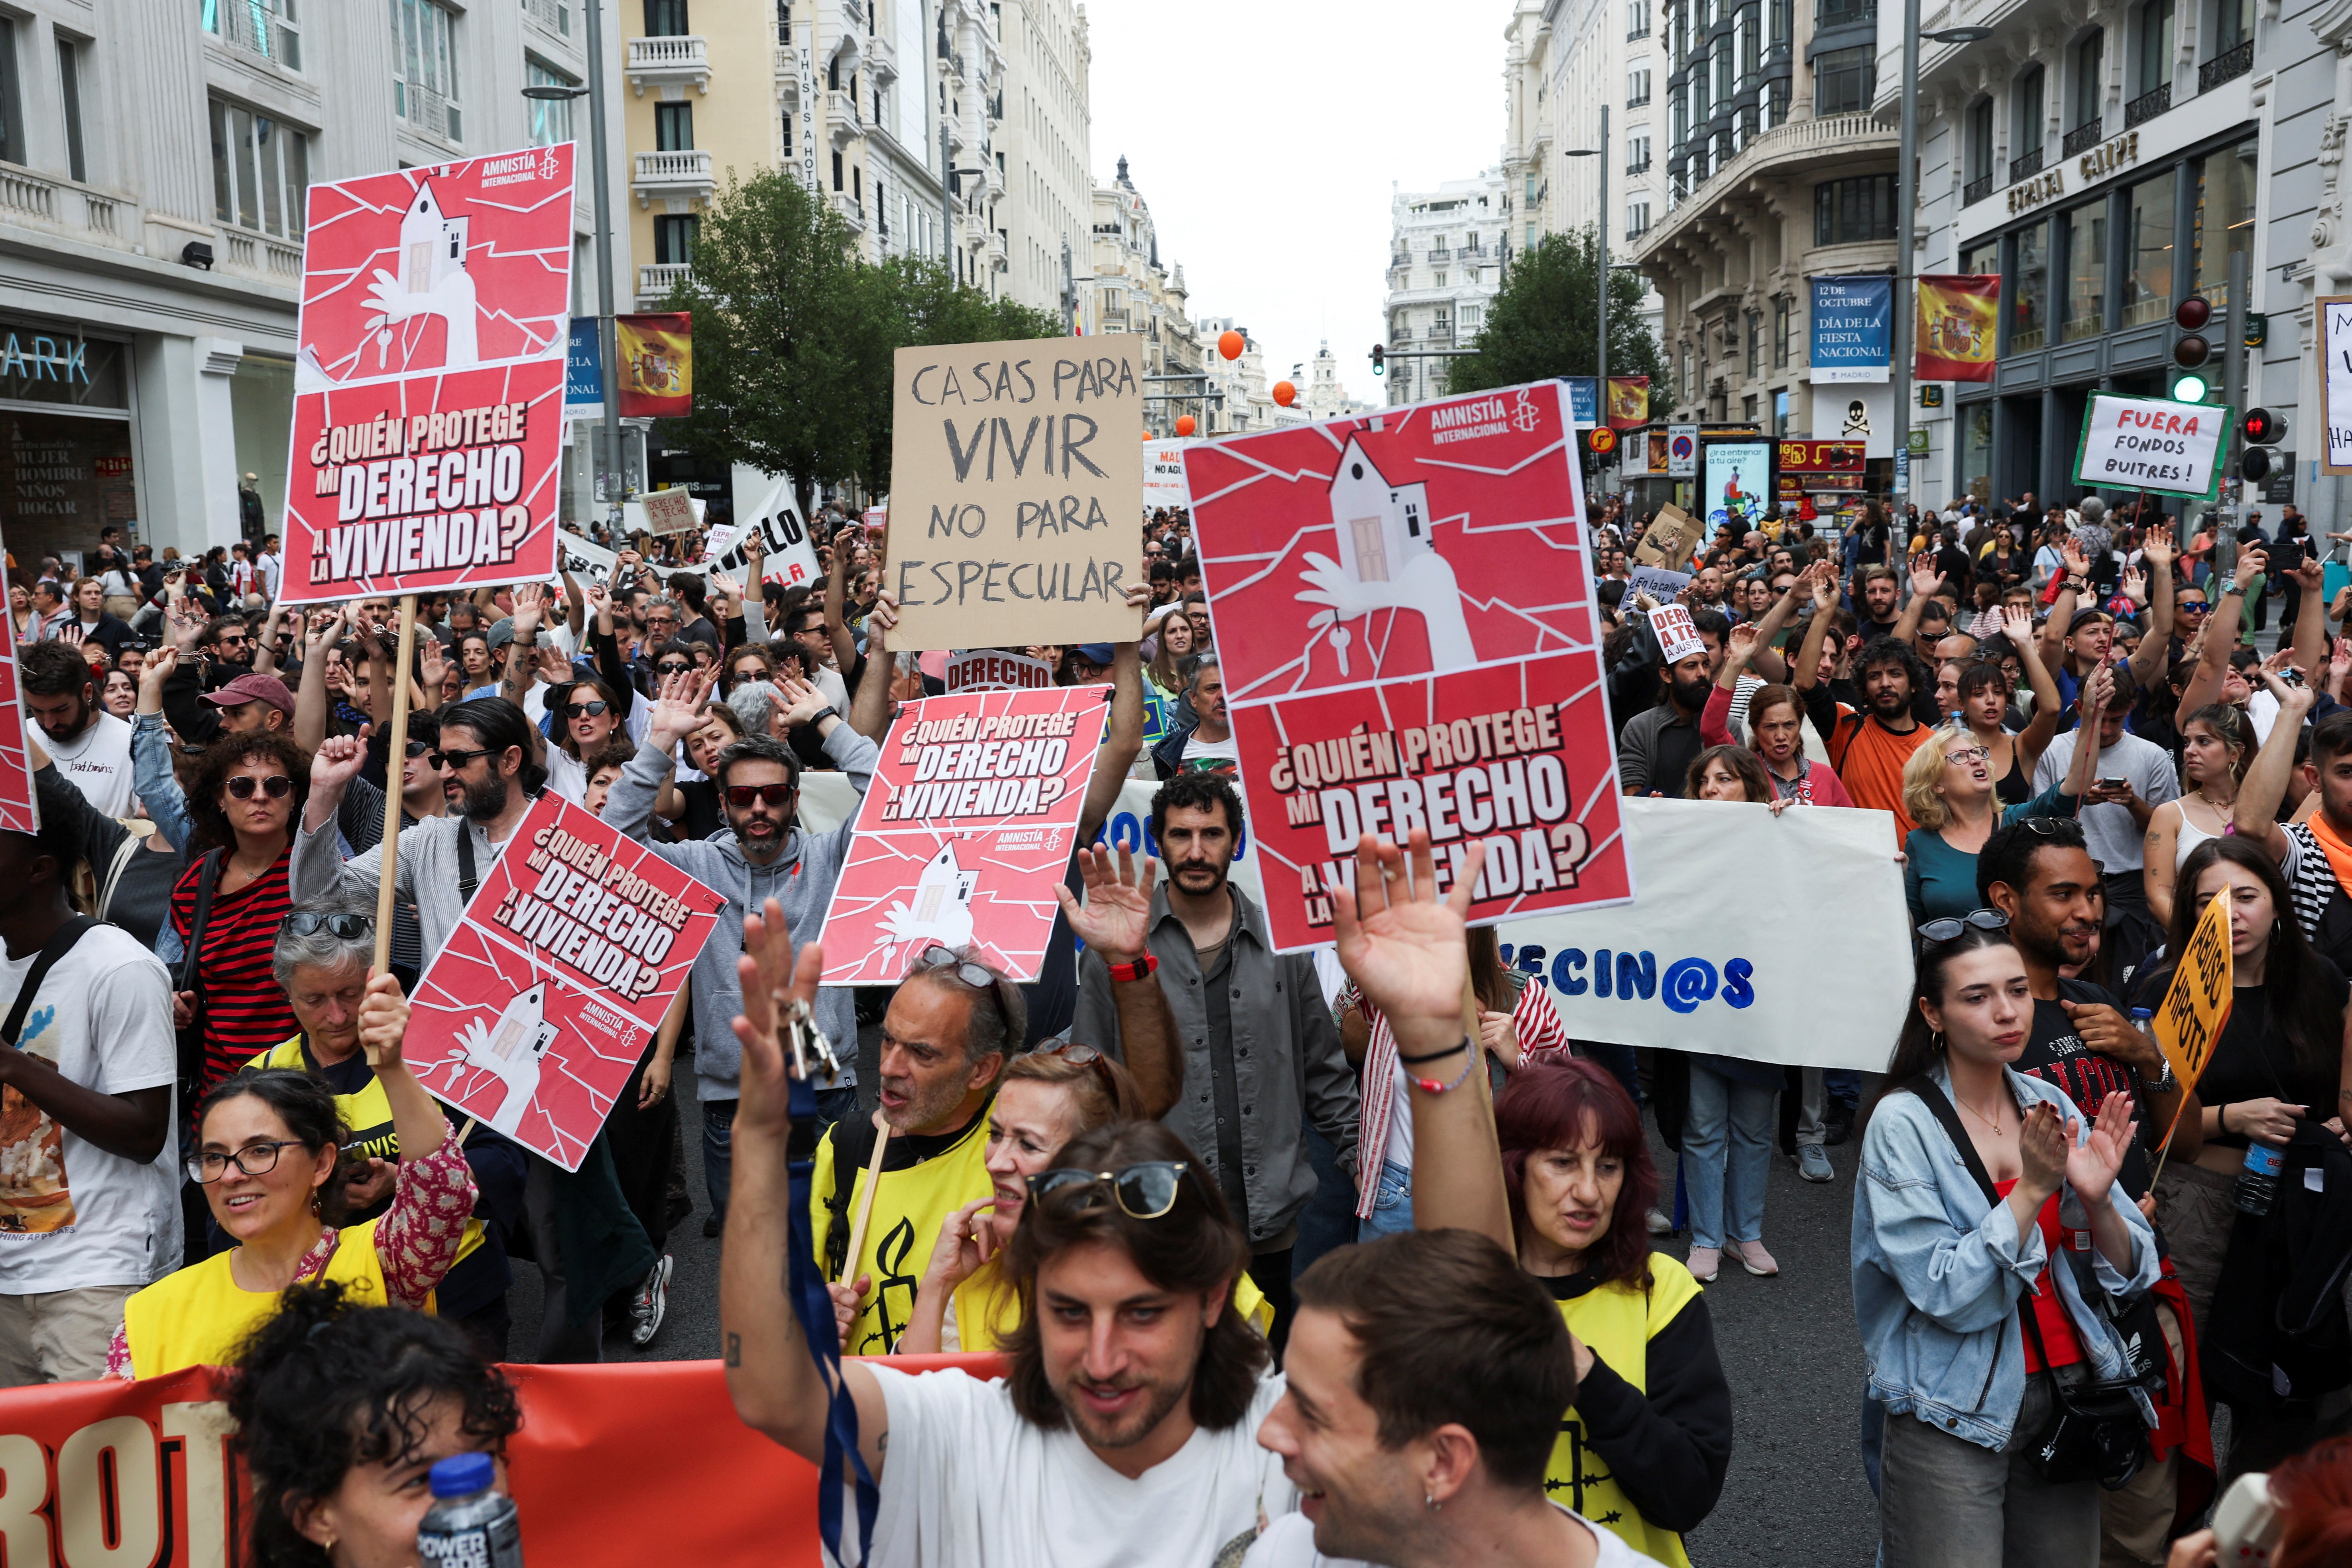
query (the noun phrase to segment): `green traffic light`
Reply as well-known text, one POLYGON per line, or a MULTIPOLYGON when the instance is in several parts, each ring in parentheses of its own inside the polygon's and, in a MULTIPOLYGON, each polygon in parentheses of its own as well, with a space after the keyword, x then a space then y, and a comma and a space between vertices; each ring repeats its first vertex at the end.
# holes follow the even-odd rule
POLYGON ((2184 374, 2176 378, 2172 387, 2172 400, 2191 403, 2202 403, 2208 400, 2210 390, 2210 384, 2204 377, 2192 374, 2184 374))

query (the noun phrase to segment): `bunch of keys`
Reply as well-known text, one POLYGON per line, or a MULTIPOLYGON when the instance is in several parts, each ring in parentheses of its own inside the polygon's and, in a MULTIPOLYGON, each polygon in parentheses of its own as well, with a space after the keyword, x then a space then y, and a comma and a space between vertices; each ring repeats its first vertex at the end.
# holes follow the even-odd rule
POLYGON ((793 1075, 804 1079, 811 1078, 812 1055, 823 1062, 826 1078, 837 1077, 844 1068, 831 1042, 814 1022, 813 1011, 805 1001, 794 997, 782 1005, 781 1026, 791 1058, 793 1075))

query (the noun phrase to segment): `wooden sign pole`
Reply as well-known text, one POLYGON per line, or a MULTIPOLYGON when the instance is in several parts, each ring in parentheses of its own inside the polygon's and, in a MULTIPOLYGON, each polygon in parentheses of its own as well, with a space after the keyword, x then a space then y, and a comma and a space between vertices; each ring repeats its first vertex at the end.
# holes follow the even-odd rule
POLYGON ((416 629, 417 595, 406 594, 400 599, 397 657, 391 673, 394 704, 386 762, 385 812, 376 920, 373 973, 388 973, 395 891, 398 838, 403 809, 401 781, 404 767, 410 707, 410 674, 416 629))

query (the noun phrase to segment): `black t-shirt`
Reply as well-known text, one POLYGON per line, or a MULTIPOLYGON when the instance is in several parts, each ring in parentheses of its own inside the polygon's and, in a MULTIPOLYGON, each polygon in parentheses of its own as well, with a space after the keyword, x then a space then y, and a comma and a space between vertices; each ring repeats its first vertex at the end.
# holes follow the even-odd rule
MULTIPOLYGON (((2324 1060, 2306 1063, 2299 1060, 2290 1041, 2273 1020, 2267 984, 2235 988, 2230 1016, 2197 1088, 2200 1103, 2210 1107, 2244 1100, 2276 1098, 2306 1106, 2309 1120, 2322 1122, 2335 1115, 2339 1069, 2336 1036, 2328 1037, 2324 1060)), ((2324 985, 2339 1016, 2352 991, 2343 973, 2325 956, 2315 954, 2324 985)), ((2155 1007, 2173 979, 2169 968, 2151 975, 2143 987, 2141 1005, 2155 1007)), ((2205 1139, 2206 1143, 2243 1149, 2249 1141, 2241 1133, 2221 1133, 2205 1139)))
MULTIPOLYGON (((2120 1060, 2095 1052, 2084 1043, 2061 1001, 2036 999, 2026 1048, 2012 1067, 2063 1090, 2085 1121, 2095 1118, 2106 1095, 2119 1091, 2132 1095, 2142 1140, 2127 1155, 2118 1177, 2126 1194, 2136 1199, 2148 1190, 2149 1170, 2144 1148, 2149 1139, 2161 1139, 2165 1129, 2151 1127, 2136 1072, 2120 1060)), ((2103 1004, 2125 1012, 2122 1003, 2102 986, 2062 977, 2058 983, 2061 999, 2079 1005, 2103 1004)))

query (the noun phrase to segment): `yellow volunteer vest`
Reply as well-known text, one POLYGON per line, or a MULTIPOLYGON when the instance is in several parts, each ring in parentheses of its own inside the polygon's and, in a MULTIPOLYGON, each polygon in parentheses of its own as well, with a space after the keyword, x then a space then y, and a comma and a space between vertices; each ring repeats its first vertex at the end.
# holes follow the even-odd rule
MULTIPOLYGON (((870 1355, 892 1354, 910 1319, 918 1287, 943 1223, 959 1206, 992 1194, 995 1184, 983 1164, 989 1137, 984 1110, 950 1148, 909 1168, 882 1173, 860 1256, 850 1258, 843 1274, 827 1278, 846 1283, 866 1275, 872 1281, 845 1347, 846 1353, 870 1355)), ((829 1130, 818 1147, 812 1181, 811 1220, 815 1257, 823 1267, 832 1217, 824 1201, 834 1186, 835 1130, 829 1130)), ((845 1222, 852 1226, 868 1178, 866 1169, 856 1170, 845 1222)))
MULTIPOLYGON (((244 1291, 233 1279, 228 1251, 183 1269, 133 1294, 125 1303, 124 1321, 133 1373, 142 1379, 194 1366, 231 1364, 244 1340, 277 1310, 280 1293, 244 1291)), ((389 1299, 375 1247, 375 1220, 344 1229, 321 1278, 343 1285, 350 1300, 365 1305, 388 1305, 389 1299)))
MULTIPOLYGON (((993 1257, 952 1293, 959 1351, 972 1353, 999 1352, 1019 1321, 1019 1299, 993 1257)), ((1233 1291, 1233 1307, 1263 1335, 1269 1333, 1274 1316, 1273 1307, 1245 1270, 1236 1280, 1233 1291)))
MULTIPOLYGON (((1645 1295, 1627 1280, 1615 1280, 1558 1305, 1569 1328, 1598 1358, 1637 1390, 1646 1390, 1646 1346, 1701 1290, 1683 1261, 1654 1252, 1649 1260, 1654 1288, 1645 1295)), ((1573 1407, 1566 1413, 1547 1474, 1546 1489, 1553 1500, 1609 1529, 1633 1550, 1672 1568, 1690 1568, 1679 1534, 1646 1522, 1618 1487, 1601 1458, 1586 1445, 1583 1424, 1573 1407)))
MULTIPOLYGON (((390 1103, 379 1081, 373 1076, 356 1093, 334 1095, 338 1114, 354 1136, 352 1145, 342 1152, 355 1152, 380 1159, 395 1159, 400 1152, 390 1103)), ((310 1070, 310 1065, 305 1058, 302 1036, 298 1035, 251 1059, 247 1068, 310 1070)), ((468 1217, 453 1267, 480 1248, 485 1240, 485 1227, 480 1219, 468 1217)), ((469 1120, 463 1130, 469 1131, 474 1123, 469 1120)))

